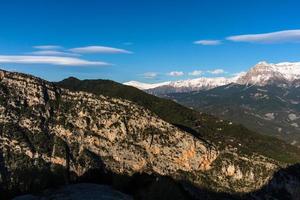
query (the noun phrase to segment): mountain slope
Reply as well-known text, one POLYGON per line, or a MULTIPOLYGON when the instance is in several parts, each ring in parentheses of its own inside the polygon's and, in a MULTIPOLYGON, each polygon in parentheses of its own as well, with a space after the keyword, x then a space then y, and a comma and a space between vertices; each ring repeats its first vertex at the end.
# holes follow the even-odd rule
POLYGON ((300 103, 299 101, 300 87, 293 87, 283 88, 279 86, 272 85, 260 86, 247 86, 235 84, 230 84, 232 85, 223 86, 210 90, 190 93, 174 94, 168 94, 169 98, 176 100, 178 102, 203 112, 207 112, 215 115, 244 125, 250 129, 256 131, 273 136, 275 136, 292 144, 300 147, 300 103))
POLYGON ((107 80, 81 80, 71 77, 55 84, 60 87, 66 88, 73 91, 83 91, 91 93, 98 95, 103 95, 118 98, 126 99, 136 103, 150 110, 156 114, 161 118, 173 124, 178 124, 184 126, 192 126, 191 122, 196 120, 199 115, 197 112, 191 111, 188 114, 186 108, 170 100, 162 99, 155 96, 150 95, 140 90, 133 87, 123 85, 119 83, 113 81, 107 80))
POLYGON ((221 120, 205 113, 200 113, 180 105, 170 100, 155 97, 133 87, 125 86, 115 82, 103 80, 80 80, 72 78, 68 78, 56 84, 59 86, 73 90, 90 92, 95 94, 99 94, 126 99, 137 103, 153 112, 161 118, 170 123, 174 124, 180 128, 189 132, 199 138, 203 138, 208 141, 214 141, 220 148, 224 148, 228 145, 231 145, 239 150, 243 152, 256 152, 262 155, 284 162, 289 162, 294 163, 300 161, 300 150, 285 143, 277 139, 252 132, 242 126, 234 124, 228 121, 221 120), (281 150, 285 148, 285 152, 281 150))

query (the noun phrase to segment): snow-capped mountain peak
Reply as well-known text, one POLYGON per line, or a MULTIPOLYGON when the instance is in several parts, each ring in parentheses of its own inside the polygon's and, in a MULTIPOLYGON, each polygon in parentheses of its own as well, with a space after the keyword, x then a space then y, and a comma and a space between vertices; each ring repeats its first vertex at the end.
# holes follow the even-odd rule
POLYGON ((202 90, 211 89, 220 86, 228 84, 234 82, 236 78, 217 77, 213 78, 201 77, 200 78, 192 79, 185 80, 173 81, 158 83, 151 84, 138 82, 136 81, 130 81, 123 84, 127 85, 132 86, 142 90, 148 90, 151 94, 151 91, 154 91, 153 93, 157 93, 154 90, 157 90, 164 91, 160 93, 179 92, 185 92, 198 90, 202 90))
POLYGON ((242 84, 247 84, 264 85, 271 84, 276 82, 281 83, 286 83, 291 82, 295 80, 300 79, 300 62, 290 63, 292 62, 284 62, 275 64, 262 61, 257 64, 248 71, 245 75, 240 77, 237 81, 237 83, 242 84))
POLYGON ((131 81, 123 83, 125 85, 132 86, 142 90, 146 90, 151 89, 165 85, 171 84, 170 83, 170 81, 166 82, 156 83, 150 84, 152 83, 144 83, 136 81, 131 81))
POLYGON ((244 85, 258 85, 263 86, 268 84, 287 85, 297 81, 300 82, 300 62, 283 62, 275 64, 266 62, 267 61, 261 61, 254 66, 247 72, 237 74, 233 77, 214 77, 212 78, 202 77, 194 79, 183 80, 175 81, 171 81, 151 84, 132 81, 123 84, 128 85, 144 90, 150 90, 150 93, 156 93, 157 90, 159 93, 182 92, 194 91, 211 89, 216 87, 226 85, 230 83, 236 83, 244 85))
POLYGON ((284 62, 276 64, 277 68, 278 71, 284 75, 287 80, 292 81, 297 80, 295 79, 300 79, 300 62, 293 62, 295 63, 287 62, 284 62))
POLYGON ((200 78, 193 79, 183 80, 178 81, 170 82, 169 86, 171 86, 179 88, 187 87, 192 88, 208 89, 223 85, 227 84, 232 82, 232 80, 224 77, 208 78, 204 77, 200 77, 200 78))

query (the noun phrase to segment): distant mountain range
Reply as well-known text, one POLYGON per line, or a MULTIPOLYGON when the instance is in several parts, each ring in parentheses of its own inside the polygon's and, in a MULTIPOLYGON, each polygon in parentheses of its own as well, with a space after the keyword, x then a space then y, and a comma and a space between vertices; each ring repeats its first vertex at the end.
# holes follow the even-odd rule
POLYGON ((172 99, 184 105, 202 112, 206 112, 231 121, 245 125, 249 129, 277 137, 286 141, 289 143, 300 147, 300 62, 293 63, 287 62, 275 64, 270 64, 266 62, 259 62, 246 73, 236 77, 228 79, 222 78, 214 78, 215 84, 202 84, 206 78, 182 81, 186 83, 186 87, 175 87, 168 85, 147 89, 145 91, 158 96, 172 99))
POLYGON ((206 90, 221 86, 226 85, 230 83, 235 83, 243 85, 253 85, 264 86, 270 84, 276 84, 282 87, 296 86, 300 86, 300 62, 284 62, 276 64, 268 63, 263 61, 258 63, 247 72, 239 74, 233 77, 228 78, 224 77, 209 78, 203 77, 195 79, 184 80, 176 81, 172 81, 160 83, 152 84, 141 83, 136 81, 130 81, 123 84, 133 86, 146 91, 149 93, 157 95, 162 95, 170 93, 185 92, 197 91, 202 90, 206 90))
POLYGON ((151 94, 164 94, 178 92, 185 92, 211 89, 220 86, 228 84, 235 81, 238 77, 232 78, 219 77, 215 78, 208 78, 203 77, 189 80, 185 80, 165 82, 154 84, 149 84, 132 81, 124 83, 126 85, 132 86, 146 91, 151 94))
POLYGON ((194 109, 214 115, 234 122, 243 124, 248 128, 252 130, 270 135, 275 136, 288 142, 289 143, 300 147, 300 87, 283 87, 275 85, 270 85, 260 86, 254 85, 248 86, 236 84, 231 84, 222 86, 209 90, 205 90, 196 92, 167 94, 163 96, 172 99, 179 103, 194 109))

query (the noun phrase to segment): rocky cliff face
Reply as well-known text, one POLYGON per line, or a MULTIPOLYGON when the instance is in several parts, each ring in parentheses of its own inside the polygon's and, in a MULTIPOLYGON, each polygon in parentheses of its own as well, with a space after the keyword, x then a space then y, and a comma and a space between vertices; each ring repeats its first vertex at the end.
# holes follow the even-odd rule
POLYGON ((272 176, 274 172, 279 168, 279 164, 273 160, 260 155, 242 156, 235 148, 228 146, 223 150, 219 150, 218 146, 195 137, 162 120, 149 111, 138 105, 126 100, 95 95, 83 92, 72 92, 68 90, 58 88, 53 84, 31 76, 15 73, 0 71, 0 176, 1 190, 19 193, 42 189, 52 185, 74 180, 94 169, 132 176, 137 173, 144 173, 170 176, 177 180, 184 180, 198 187, 205 188, 216 191, 233 192, 249 192, 261 188, 272 176))

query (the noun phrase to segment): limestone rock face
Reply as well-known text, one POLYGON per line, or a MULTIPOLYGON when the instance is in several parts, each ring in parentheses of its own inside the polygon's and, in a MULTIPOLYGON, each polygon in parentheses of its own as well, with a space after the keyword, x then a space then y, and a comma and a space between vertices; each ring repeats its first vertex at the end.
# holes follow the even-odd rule
POLYGON ((69 180, 73 177, 80 177, 94 169, 98 169, 119 174, 132 175, 136 173, 154 174, 172 177, 177 180, 183 179, 193 185, 217 191, 244 193, 259 189, 270 179, 279 166, 274 160, 256 154, 251 157, 244 157, 240 155, 233 149, 219 151, 214 144, 195 137, 164 121, 143 107, 126 100, 94 95, 83 92, 73 92, 57 87, 53 84, 31 76, 15 73, 0 71, 0 183, 2 183, 2 190, 18 193, 29 191, 33 188, 43 188, 69 180))
POLYGON ((55 165, 66 168, 71 172, 81 176, 91 169, 100 168, 117 173, 131 175, 135 173, 150 173, 169 176, 185 172, 202 171, 209 170, 212 163, 218 155, 218 151, 213 147, 187 133, 182 131, 160 119, 145 109, 129 101, 94 95, 82 92, 73 92, 57 88, 52 84, 34 77, 1 71, 0 78, 0 128, 1 132, 0 139, 0 145, 3 169, 1 173, 2 181, 9 182, 16 177, 19 170, 38 168, 42 170, 46 168, 52 169, 55 165))

